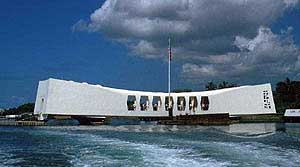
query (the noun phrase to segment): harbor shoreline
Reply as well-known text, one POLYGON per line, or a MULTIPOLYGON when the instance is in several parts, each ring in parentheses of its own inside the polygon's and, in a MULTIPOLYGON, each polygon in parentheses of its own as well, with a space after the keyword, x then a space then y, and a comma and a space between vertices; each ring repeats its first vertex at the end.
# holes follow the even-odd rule
MULTIPOLYGON (((133 124, 149 123, 163 125, 202 125, 206 126, 217 125, 227 125, 239 123, 284 123, 286 119, 283 114, 266 114, 250 115, 246 115, 230 116, 227 112, 222 114, 216 114, 194 115, 182 115, 174 117, 115 117, 111 116, 103 117, 96 119, 90 116, 54 116, 52 115, 48 121, 28 120, 22 120, 6 119, 4 118, 0 119, 0 126, 53 126, 47 122, 50 120, 60 122, 59 125, 65 121, 76 120, 79 124, 74 126, 83 125, 97 126, 104 125, 123 125, 130 124, 135 125, 133 124)), ((291 123, 291 121, 288 122, 291 123)))

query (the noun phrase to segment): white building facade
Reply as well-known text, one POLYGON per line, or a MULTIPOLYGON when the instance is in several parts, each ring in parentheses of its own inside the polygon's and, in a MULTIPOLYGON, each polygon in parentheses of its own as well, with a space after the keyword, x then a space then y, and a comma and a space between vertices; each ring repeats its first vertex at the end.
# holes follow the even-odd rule
POLYGON ((212 114, 223 113, 228 113, 232 116, 239 115, 264 114, 271 114, 276 113, 272 92, 270 84, 266 84, 251 86, 244 86, 210 91, 178 93, 171 93, 171 99, 168 98, 168 93, 156 92, 135 91, 111 88, 98 85, 53 79, 51 79, 39 82, 35 105, 34 113, 40 115, 70 115, 97 116, 152 117, 165 117, 169 116, 168 108, 169 104, 172 109, 173 116, 182 115, 212 114))

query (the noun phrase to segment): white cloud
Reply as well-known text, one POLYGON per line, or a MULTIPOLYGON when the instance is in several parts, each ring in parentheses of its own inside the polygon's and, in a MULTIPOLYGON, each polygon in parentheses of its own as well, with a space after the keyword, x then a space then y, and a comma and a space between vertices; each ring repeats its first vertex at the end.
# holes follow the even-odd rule
POLYGON ((229 78, 244 79, 254 74, 256 78, 263 77, 278 77, 291 74, 296 74, 300 64, 300 52, 298 47, 294 44, 290 34, 291 29, 287 32, 277 35, 271 32, 270 28, 260 27, 258 31, 257 36, 252 39, 239 36, 236 37, 234 44, 241 50, 238 52, 231 52, 224 55, 214 56, 209 57, 210 61, 214 63, 207 68, 205 64, 202 68, 199 67, 199 63, 195 64, 187 63, 183 65, 182 75, 187 77, 190 81, 194 81, 198 82, 202 79, 224 79, 229 78), (207 71, 203 70, 204 67, 207 71))
POLYGON ((157 48, 156 48, 152 45, 153 44, 147 41, 142 40, 138 42, 138 43, 131 46, 130 45, 131 52, 132 54, 137 55, 141 53, 145 53, 144 57, 145 56, 147 58, 155 58, 160 55, 161 55, 161 51, 157 48))
POLYGON ((203 81, 207 78, 239 78, 252 75, 257 72, 262 76, 283 75, 287 73, 291 73, 300 68, 299 49, 295 46, 291 37, 290 29, 280 34, 274 34, 268 27, 278 19, 287 9, 291 9, 299 4, 299 0, 197 0, 107 0, 104 4, 91 15, 88 21, 80 21, 73 26, 74 30, 79 30, 102 33, 113 40, 123 43, 127 46, 132 54, 146 58, 167 58, 167 39, 171 35, 173 43, 173 56, 175 61, 182 62, 182 75, 190 80, 203 81))

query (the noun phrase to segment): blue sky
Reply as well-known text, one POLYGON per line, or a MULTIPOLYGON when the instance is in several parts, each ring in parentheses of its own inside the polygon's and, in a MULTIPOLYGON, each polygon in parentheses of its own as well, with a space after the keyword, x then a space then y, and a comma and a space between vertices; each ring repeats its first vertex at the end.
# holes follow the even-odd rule
MULTIPOLYGON (((299 3, 291 4, 280 3, 271 5, 275 8, 265 9, 274 13, 258 13, 253 16, 248 13, 238 15, 230 10, 237 4, 228 4, 222 5, 206 3, 204 7, 215 9, 214 13, 198 13, 192 8, 196 7, 200 10, 203 5, 192 1, 188 5, 183 1, 166 1, 164 5, 158 1, 148 4, 131 1, 126 1, 108 0, 104 6, 104 1, 96 0, 82 1, 56 0, 50 1, 28 0, 24 1, 16 0, 2 0, 0 8, 0 108, 12 107, 27 102, 34 101, 39 80, 54 78, 99 84, 112 87, 140 90, 155 91, 167 91, 167 37, 172 36, 174 46, 172 88, 191 88, 195 90, 203 90, 203 84, 211 80, 227 80, 239 84, 255 84, 267 82, 275 83, 288 76, 294 79, 299 79, 300 64, 297 64, 299 53, 299 44, 300 16, 299 3), (217 14, 224 15, 224 11, 229 17, 220 20, 210 18, 217 14), (266 57, 271 61, 264 64, 266 57), (272 67, 272 72, 266 69, 272 67), (253 64, 246 64, 251 60, 253 64), (266 46, 261 49, 257 46, 266 46)), ((241 5, 245 8, 255 7, 255 3, 241 5)), ((266 0, 266 4, 271 2, 266 0)))

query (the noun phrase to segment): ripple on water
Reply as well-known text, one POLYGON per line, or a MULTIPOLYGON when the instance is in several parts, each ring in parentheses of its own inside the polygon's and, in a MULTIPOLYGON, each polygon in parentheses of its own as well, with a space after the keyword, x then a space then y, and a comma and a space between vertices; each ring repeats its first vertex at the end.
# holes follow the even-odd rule
MULTIPOLYGON (((22 128, 3 129, 0 138, 0 163, 9 166, 20 166, 24 165, 31 166, 131 166, 238 166, 296 166, 300 164, 300 150, 299 138, 295 135, 289 136, 291 129, 285 130, 289 133, 283 132, 276 132, 269 135, 246 136, 233 135, 211 127, 192 127, 170 126, 160 126, 145 125, 141 126, 112 126, 90 127, 46 127, 30 129, 22 128), (287 143, 299 146, 289 147, 287 143)), ((299 127, 295 129, 299 132, 299 127)))
POLYGON ((93 147, 92 151, 89 147, 83 148, 79 154, 71 162, 75 165, 83 165, 83 164, 92 166, 95 165, 116 166, 114 165, 129 166, 142 166, 146 165, 151 166, 189 166, 193 165, 198 166, 227 166, 231 164, 230 162, 223 162, 212 159, 207 157, 195 156, 191 156, 193 150, 189 149, 179 149, 167 148, 158 144, 153 144, 135 143, 121 140, 117 139, 110 139, 97 136, 93 135, 89 135, 85 138, 91 143, 97 143, 98 147, 93 147))

